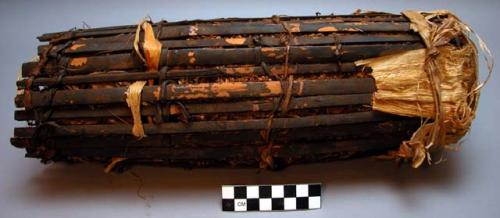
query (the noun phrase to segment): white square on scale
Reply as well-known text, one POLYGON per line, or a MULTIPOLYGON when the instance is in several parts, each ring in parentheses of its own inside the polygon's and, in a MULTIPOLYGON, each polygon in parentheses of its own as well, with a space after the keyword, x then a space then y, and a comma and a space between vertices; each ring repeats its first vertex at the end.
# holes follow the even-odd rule
POLYGON ((234 205, 235 211, 247 211, 247 200, 245 199, 235 199, 234 201, 234 205))
POLYGON ((284 210, 295 210, 296 208, 296 198, 294 197, 290 198, 284 198, 284 210))
POLYGON ((268 211, 272 210, 272 202, 271 198, 262 198, 264 199, 259 199, 259 210, 262 211, 268 211))
POLYGON ((247 186, 247 199, 254 198, 259 198, 259 187, 257 186, 247 186))
POLYGON ((232 186, 222 186, 222 199, 233 199, 234 197, 234 187, 232 186))
POLYGON ((308 189, 309 185, 307 184, 301 184, 296 186, 296 196, 299 197, 308 197, 309 195, 309 193, 308 189))
POLYGON ((283 198, 284 196, 284 186, 282 185, 273 185, 272 188, 271 193, 272 191, 272 198, 283 198))
POLYGON ((314 196, 316 197, 309 197, 309 209, 319 209, 321 206, 321 200, 319 196, 314 196))

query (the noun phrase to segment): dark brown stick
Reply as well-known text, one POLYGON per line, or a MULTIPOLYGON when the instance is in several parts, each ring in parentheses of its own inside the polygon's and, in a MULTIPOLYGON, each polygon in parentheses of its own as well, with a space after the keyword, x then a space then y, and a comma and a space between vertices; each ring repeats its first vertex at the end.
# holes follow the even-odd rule
MULTIPOLYGON (((210 68, 169 70, 165 72, 129 72, 121 71, 82 75, 66 76, 60 80, 56 77, 42 77, 36 78, 30 83, 34 86, 53 86, 58 84, 65 85, 90 84, 93 83, 107 83, 128 81, 149 80, 158 79, 162 74, 164 79, 176 79, 198 77, 231 77, 256 76, 266 75, 264 67, 259 66, 226 67, 223 66, 210 68)), ((288 74, 304 74, 333 73, 351 73, 363 70, 354 65, 354 63, 341 63, 340 68, 338 64, 327 63, 325 64, 302 64, 292 65, 288 67, 288 74)), ((285 70, 283 65, 269 65, 268 70, 274 75, 283 75, 285 70)), ((23 79, 16 82, 19 89, 24 89, 29 79, 23 79)))
POLYGON ((409 23, 400 23, 384 22, 370 23, 362 22, 344 23, 313 21, 311 22, 287 22, 283 24, 276 24, 272 23, 268 24, 256 23, 230 23, 222 25, 203 24, 171 26, 162 28, 159 38, 161 39, 176 38, 192 36, 219 35, 234 35, 257 34, 264 34, 287 33, 289 31, 293 33, 329 32, 402 32, 411 31, 409 23))
MULTIPOLYGON (((194 147, 218 147, 252 145, 256 146, 268 144, 263 138, 259 130, 245 130, 243 131, 208 132, 179 134, 149 135, 145 138, 138 140, 133 136, 129 135, 116 135, 85 137, 59 137, 53 138, 49 135, 44 140, 38 142, 50 148, 55 141, 56 148, 59 143, 61 148, 66 148, 85 147, 98 149, 104 147, 175 147, 179 148, 194 147)), ((277 129, 271 132, 270 137, 274 143, 281 144, 286 144, 301 141, 336 140, 339 138, 345 139, 350 137, 365 138, 363 137, 390 135, 395 136, 416 129, 420 121, 413 119, 405 119, 407 120, 351 124, 331 126, 287 129, 277 129)), ((20 148, 35 147, 39 145, 34 144, 35 128, 16 131, 16 136, 11 140, 12 144, 20 148)))
MULTIPOLYGON (((144 130, 146 134, 163 134, 186 133, 202 132, 223 131, 234 131, 268 129, 269 119, 257 119, 255 120, 241 120, 219 121, 206 121, 192 122, 188 124, 178 123, 144 124, 144 130)), ((274 118, 270 129, 285 129, 307 127, 330 126, 337 125, 394 120, 401 119, 399 117, 378 112, 357 112, 353 113, 328 115, 318 115, 295 118, 274 118)), ((76 136, 83 135, 87 136, 110 135, 122 135, 131 134, 131 126, 124 124, 102 124, 98 125, 67 125, 52 129, 54 136, 76 136)), ((14 136, 24 136, 23 132, 30 128, 15 128, 14 136)))
MULTIPOLYGON (((263 97, 275 97, 283 95, 282 86, 288 82, 272 81, 268 82, 238 82, 216 83, 206 83, 182 85, 172 84, 166 86, 166 89, 162 90, 161 86, 145 86, 142 91, 142 100, 146 102, 157 102, 163 100, 186 100, 209 99, 227 99, 240 98, 263 97)), ((36 107, 71 105, 101 104, 124 103, 126 87, 121 87, 117 88, 88 89, 74 90, 62 90, 53 92, 45 91, 38 92, 32 91, 22 94, 16 96, 15 102, 17 107, 38 108, 36 107), (29 106, 24 104, 29 102, 29 106)), ((376 88, 372 78, 354 78, 350 79, 326 80, 308 80, 294 81, 292 85, 292 96, 298 97, 303 96, 326 95, 359 94, 363 94, 372 93, 376 88)))
MULTIPOLYGON (((267 100, 242 101, 215 103, 205 103, 201 104, 191 103, 184 104, 189 114, 227 113, 245 112, 272 111, 279 103, 279 99, 276 98, 267 100)), ((291 98, 288 108, 289 110, 306 109, 350 105, 369 105, 371 102, 371 94, 353 94, 349 95, 326 95, 306 97, 291 98)), ((131 113, 129 108, 124 106, 113 106, 115 107, 93 108, 81 108, 63 109, 51 108, 52 112, 51 119, 69 119, 88 118, 111 117, 130 117, 131 113)), ((19 110, 15 112, 15 119, 19 121, 26 120, 35 120, 36 117, 33 111, 19 110)), ((169 106, 161 106, 161 114, 177 115, 181 113, 179 106, 174 104, 169 106)), ((140 113, 144 116, 155 116, 157 113, 157 108, 153 106, 143 106, 140 113)))
MULTIPOLYGON (((219 30, 212 28, 212 32, 223 32, 235 34, 241 34, 248 33, 248 30, 244 32, 242 30, 231 28, 231 25, 239 25, 251 22, 253 25, 246 28, 248 29, 251 27, 256 28, 255 25, 277 25, 269 18, 253 18, 249 19, 241 18, 233 18, 229 19, 209 20, 200 20, 166 23, 165 22, 161 24, 162 28, 161 32, 168 31, 180 31, 176 27, 183 27, 195 25, 195 24, 203 26, 203 29, 207 29, 215 25, 210 22, 216 22, 223 25, 219 30)), ((321 17, 280 17, 279 20, 284 21, 289 21, 293 19, 304 19, 301 23, 313 22, 321 22, 334 25, 339 23, 360 22, 371 22, 375 23, 381 22, 388 23, 397 22, 408 25, 407 23, 407 19, 399 15, 395 16, 378 17, 360 16, 347 16, 321 17)), ((128 25, 126 26, 116 26, 112 27, 96 28, 85 30, 80 29, 73 31, 71 35, 65 37, 69 40, 82 37, 94 37, 114 35, 128 33, 133 33, 137 27, 136 25, 128 25)), ((48 33, 38 37, 39 41, 47 41, 55 39, 67 34, 69 32, 60 32, 56 33, 48 33)), ((283 31, 282 27, 271 26, 271 28, 267 27, 267 32, 273 31, 283 31)), ((249 33, 263 33, 254 31, 249 33)), ((300 22, 288 22, 295 24, 300 22)), ((166 38, 162 34, 161 38, 166 38)), ((397 28, 402 30, 402 27, 397 28)), ((180 35, 179 32, 175 35, 180 35)), ((159 26, 157 23, 155 27, 159 26)))
MULTIPOLYGON (((181 160, 208 160, 213 159, 226 161, 232 159, 238 159, 239 161, 250 160, 260 160, 260 153, 255 146, 233 146, 222 148, 180 148, 158 147, 151 147, 146 149, 137 147, 133 147, 111 148, 107 147, 96 149, 84 147, 58 150, 58 154, 62 156, 75 157, 101 158, 124 157, 131 159, 147 159, 152 162, 154 159, 181 160)), ((391 148, 397 147, 402 140, 399 138, 376 138, 374 139, 363 139, 340 141, 330 141, 308 142, 296 143, 278 147, 273 147, 271 153, 276 158, 289 159, 287 158, 298 159, 309 157, 315 157, 316 160, 329 154, 342 153, 345 155, 349 153, 355 153, 371 151, 385 151, 391 148)))
MULTIPOLYGON (((213 48, 172 50, 163 50, 161 57, 161 66, 167 65, 170 66, 207 66, 237 64, 248 64, 259 65, 263 62, 270 64, 280 64, 284 63, 287 49, 284 47, 271 47, 257 48, 233 48, 229 49, 213 48)), ((424 47, 422 43, 414 43, 410 44, 398 44, 348 45, 339 47, 333 46, 291 46, 289 52, 289 64, 302 63, 329 63, 340 59, 344 62, 350 62, 358 60, 402 51, 411 50, 424 47)), ((113 54, 111 55, 70 58, 62 58, 58 63, 49 62, 44 72, 56 73, 65 68, 68 74, 84 74, 98 71, 144 69, 144 63, 134 54, 113 54)), ((29 77, 32 72, 23 68, 23 77, 29 77)))
MULTIPOLYGON (((401 42, 418 42, 421 40, 417 34, 413 33, 394 33, 390 34, 376 33, 364 33, 362 34, 339 34, 316 37, 306 36, 295 36, 290 38, 289 46, 324 45, 331 45, 341 43, 344 45, 351 44, 378 43, 401 42)), ((283 43, 279 36, 263 36, 261 37, 255 36, 253 37, 235 37, 207 39, 179 40, 166 40, 162 41, 162 47, 172 49, 200 48, 207 47, 229 47, 254 46, 257 39, 261 46, 282 46, 283 43)), ((120 35, 111 37, 82 39, 76 41, 68 48, 62 50, 62 54, 72 55, 86 53, 94 53, 105 54, 103 53, 129 52, 133 50, 133 33, 126 35, 120 35)), ((44 54, 49 45, 41 45, 38 49, 39 56, 44 54)), ((61 50, 63 45, 55 45, 51 51, 51 55, 56 56, 55 51, 61 50)))

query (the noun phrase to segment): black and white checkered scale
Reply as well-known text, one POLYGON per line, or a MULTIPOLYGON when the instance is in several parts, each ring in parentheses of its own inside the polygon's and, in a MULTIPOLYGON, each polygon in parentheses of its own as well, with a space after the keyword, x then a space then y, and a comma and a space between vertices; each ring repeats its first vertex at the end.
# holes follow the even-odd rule
POLYGON ((222 186, 222 211, 271 211, 294 210, 319 209, 321 205, 321 184, 288 184, 284 185, 226 185, 222 186))

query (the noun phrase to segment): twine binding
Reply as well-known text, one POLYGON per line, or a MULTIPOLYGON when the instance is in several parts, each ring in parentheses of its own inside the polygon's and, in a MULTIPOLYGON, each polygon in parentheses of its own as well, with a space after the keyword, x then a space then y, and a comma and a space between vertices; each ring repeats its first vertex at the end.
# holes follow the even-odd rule
POLYGON ((493 59, 490 51, 482 39, 466 24, 460 21, 452 12, 441 10, 428 12, 406 11, 402 13, 410 20, 412 29, 420 34, 427 48, 425 48, 359 61, 355 64, 371 67, 373 71, 372 75, 376 81, 377 89, 372 100, 372 109, 403 116, 419 117, 423 119, 422 123, 409 140, 403 141, 398 150, 382 157, 401 160, 410 160, 414 168, 420 167, 426 159, 428 164, 432 164, 431 152, 435 150, 452 149, 468 131, 476 112, 480 91, 492 75, 493 59), (470 35, 474 35, 477 39, 481 50, 485 56, 488 69, 488 75, 485 81, 478 82, 479 74, 477 59, 478 52, 472 40, 470 35), (463 43, 455 43, 454 39, 460 39, 463 43))

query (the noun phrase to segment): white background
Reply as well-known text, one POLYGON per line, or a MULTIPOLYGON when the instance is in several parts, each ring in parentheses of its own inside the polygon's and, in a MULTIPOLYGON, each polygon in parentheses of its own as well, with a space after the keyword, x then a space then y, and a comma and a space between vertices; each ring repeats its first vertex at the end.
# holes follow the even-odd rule
POLYGON ((276 15, 312 15, 316 12, 343 14, 351 13, 358 8, 396 13, 408 9, 423 10, 448 9, 453 11, 472 26, 488 43, 494 53, 500 53, 500 45, 498 41, 500 5, 498 1, 315 1, 259 1, 253 0, 239 1, 154 1, 150 2, 130 1, 103 2, 91 0, 75 1, 0 1, 0 67, 1 71, 0 114, 1 118, 0 177, 0 217, 179 217, 276 217, 284 215, 278 212, 258 213, 237 213, 221 212, 221 184, 253 184, 321 182, 324 186, 321 210, 285 212, 290 217, 314 216, 320 217, 500 217, 499 189, 500 135, 498 75, 494 75, 488 86, 483 91, 477 118, 473 124, 472 131, 463 144, 461 151, 451 154, 448 162, 437 166, 415 170, 408 167, 397 168, 392 162, 382 162, 369 159, 297 166, 292 167, 280 172, 270 172, 251 169, 216 169, 188 170, 167 168, 137 167, 132 170, 139 178, 127 173, 120 175, 102 173, 102 166, 94 165, 67 166, 63 164, 43 165, 34 159, 25 159, 23 150, 12 147, 9 142, 14 126, 24 125, 13 120, 15 88, 15 74, 22 64, 35 54, 38 43, 35 37, 43 33, 70 29, 75 26, 82 27, 83 21, 93 27, 130 24, 136 24, 144 15, 149 15, 155 20, 165 19, 170 21, 201 18, 236 17, 256 17, 276 15))

